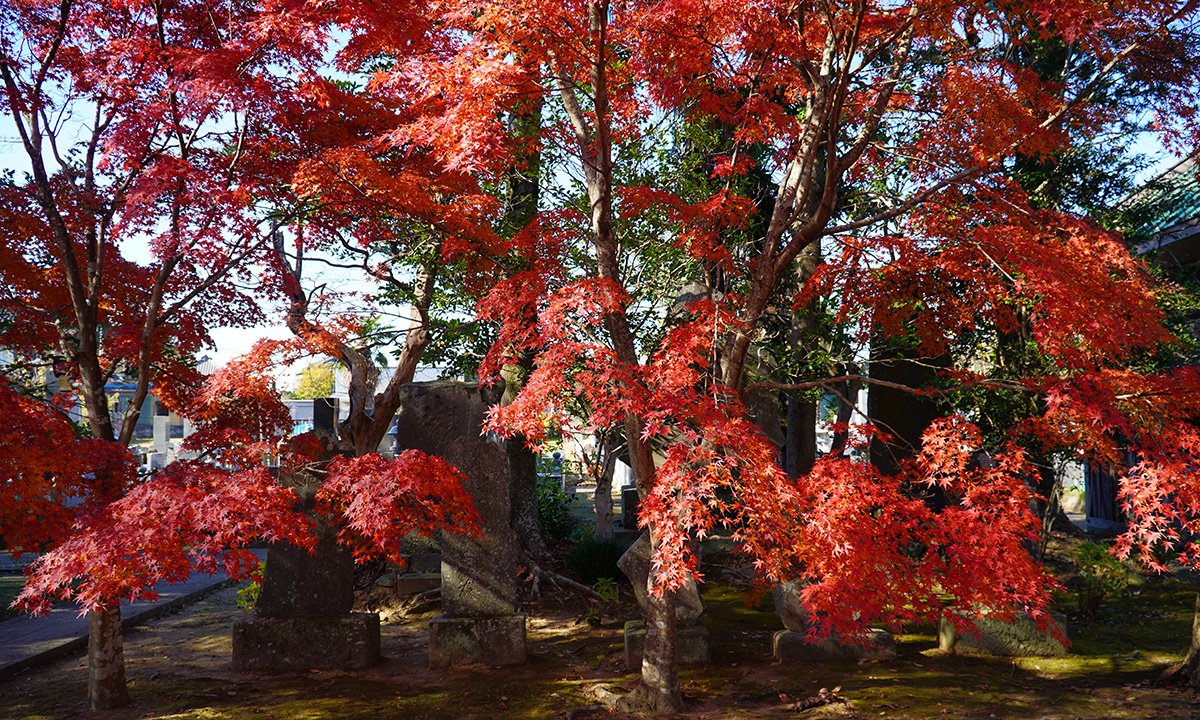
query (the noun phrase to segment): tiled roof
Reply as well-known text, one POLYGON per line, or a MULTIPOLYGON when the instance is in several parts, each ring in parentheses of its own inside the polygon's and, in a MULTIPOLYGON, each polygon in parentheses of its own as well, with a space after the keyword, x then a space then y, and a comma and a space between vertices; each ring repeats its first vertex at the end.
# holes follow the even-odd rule
POLYGON ((1135 196, 1134 200, 1149 207, 1149 215, 1135 233, 1143 237, 1157 235, 1183 222, 1200 218, 1200 168, 1196 154, 1183 160, 1151 182, 1146 188, 1135 196))

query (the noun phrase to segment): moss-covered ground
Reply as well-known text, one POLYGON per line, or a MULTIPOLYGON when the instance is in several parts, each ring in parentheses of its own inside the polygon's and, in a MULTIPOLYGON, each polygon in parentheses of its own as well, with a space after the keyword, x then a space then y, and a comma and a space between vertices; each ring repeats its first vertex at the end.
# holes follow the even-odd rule
MULTIPOLYGON (((630 602, 607 612, 600 627, 582 621, 587 604, 548 592, 527 607, 531 658, 524 667, 431 671, 427 665, 425 626, 432 612, 384 626, 384 661, 363 672, 237 673, 229 669, 230 627, 241 614, 232 588, 127 635, 127 655, 133 706, 104 713, 89 712, 84 703, 85 671, 82 657, 64 659, 0 682, 0 719, 33 720, 56 718, 222 720, 362 718, 433 719, 622 718, 602 708, 601 698, 630 689, 637 677, 626 673, 621 656, 621 623, 635 612, 630 602)), ((1189 637, 1196 586, 1192 581, 1154 578, 1106 604, 1095 619, 1070 618, 1071 654, 1060 658, 968 658, 940 655, 932 627, 909 628, 897 637, 897 660, 784 666, 770 660, 771 634, 782 627, 769 603, 747 604, 739 587, 715 581, 704 586, 714 663, 682 669, 682 683, 689 715, 702 718, 890 718, 898 720, 957 718, 969 720, 1182 719, 1200 717, 1200 700, 1188 689, 1157 683, 1163 668, 1181 658, 1189 637)), ((1071 613, 1075 608, 1069 593, 1063 595, 1060 609, 1071 613)))

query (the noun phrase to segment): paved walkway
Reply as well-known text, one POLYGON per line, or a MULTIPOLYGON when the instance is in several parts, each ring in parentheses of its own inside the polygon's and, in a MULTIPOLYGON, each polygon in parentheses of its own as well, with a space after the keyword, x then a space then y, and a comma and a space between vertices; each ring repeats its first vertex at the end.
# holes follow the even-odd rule
MULTIPOLYGON (((72 604, 58 604, 48 614, 36 617, 24 615, 0 622, 0 682, 34 665, 86 649, 88 629, 87 616, 80 617, 78 607, 72 604)), ((160 597, 154 602, 121 603, 122 625, 126 629, 156 618, 199 598, 220 586, 228 578, 223 574, 213 575, 194 573, 187 581, 173 585, 163 584, 156 588, 160 597)), ((258 550, 259 557, 265 557, 265 550, 258 550)), ((3 552, 4 560, 8 561, 7 554, 3 552)))

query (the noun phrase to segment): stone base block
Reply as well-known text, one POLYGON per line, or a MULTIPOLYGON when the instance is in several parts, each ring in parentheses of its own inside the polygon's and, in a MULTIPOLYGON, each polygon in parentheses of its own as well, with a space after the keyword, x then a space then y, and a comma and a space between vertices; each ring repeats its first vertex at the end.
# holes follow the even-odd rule
POLYGON ((403 596, 417 594, 441 587, 441 573, 405 573, 397 576, 394 587, 397 595, 403 596))
MULTIPOLYGON (((677 656, 679 664, 706 664, 711 662, 711 653, 708 630, 703 624, 677 627, 677 656)), ((624 627, 624 660, 628 672, 639 672, 641 667, 646 635, 645 622, 632 620, 627 622, 624 627)))
POLYGON ((505 616, 470 618, 448 618, 440 614, 432 619, 429 626, 429 645, 430 667, 443 668, 474 664, 484 664, 492 666, 518 665, 526 662, 526 630, 524 613, 505 616))
POLYGON ((978 630, 977 634, 958 629, 952 620, 943 617, 939 622, 939 650, 950 654, 1015 657, 1060 656, 1066 654, 1065 644, 1055 637, 1055 631, 1066 638, 1066 617, 1060 613, 1051 612, 1050 624, 1043 630, 1038 630, 1038 623, 1027 614, 1018 613, 1012 621, 1005 621, 985 613, 971 618, 978 630))
POLYGON ((785 663, 820 662, 863 659, 874 660, 894 659, 896 655, 895 643, 892 634, 884 630, 872 629, 859 643, 833 638, 827 638, 816 643, 808 642, 806 633, 784 630, 776 632, 773 637, 773 656, 775 661, 785 663))
POLYGON ((309 618, 256 617, 234 622, 232 664, 235 670, 363 669, 376 662, 380 656, 380 623, 378 614, 355 613, 341 616, 309 618))

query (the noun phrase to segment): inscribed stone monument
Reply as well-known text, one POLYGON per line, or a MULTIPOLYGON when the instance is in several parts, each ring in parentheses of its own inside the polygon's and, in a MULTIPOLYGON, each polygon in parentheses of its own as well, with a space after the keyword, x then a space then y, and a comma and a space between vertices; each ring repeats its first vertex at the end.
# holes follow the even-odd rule
MULTIPOLYGON (((280 484, 291 488, 297 496, 297 509, 310 514, 314 521, 317 544, 314 552, 283 543, 272 543, 268 550, 261 590, 255 605, 255 618, 235 622, 233 637, 233 668, 238 669, 289 670, 326 669, 362 669, 380 658, 379 615, 371 613, 353 613, 353 560, 350 551, 335 541, 336 529, 324 518, 313 513, 314 497, 321 480, 308 472, 280 476, 280 484)), ((312 431, 326 450, 325 461, 331 458, 337 441, 328 417, 322 427, 312 431)))
POLYGON ((510 523, 510 490, 506 455, 499 445, 482 436, 487 402, 477 385, 448 381, 406 384, 396 418, 397 453, 414 448, 442 458, 466 475, 466 491, 471 495, 481 519, 480 537, 440 533, 442 613, 430 622, 430 666, 437 668, 479 663, 497 666, 525 663, 526 655, 525 615, 518 613, 517 570, 520 549, 510 523))

